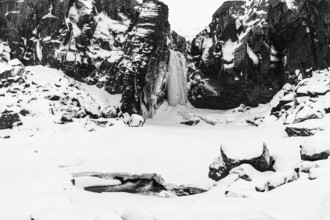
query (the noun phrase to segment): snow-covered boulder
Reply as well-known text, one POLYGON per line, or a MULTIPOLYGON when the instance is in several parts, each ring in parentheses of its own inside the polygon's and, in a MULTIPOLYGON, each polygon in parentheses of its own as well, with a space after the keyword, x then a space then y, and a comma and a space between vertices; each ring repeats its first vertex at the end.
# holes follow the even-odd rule
POLYGON ((285 130, 289 137, 301 137, 312 136, 316 134, 318 132, 322 130, 321 128, 307 128, 291 127, 287 127, 285 130))
POLYGON ((92 98, 88 97, 78 97, 79 102, 80 106, 82 106, 85 111, 87 115, 91 116, 93 118, 100 118, 102 115, 102 111, 101 113, 100 107, 92 98))
POLYGON ((300 152, 301 156, 301 159, 305 161, 312 161, 323 160, 327 159, 330 155, 330 141, 327 136, 316 136, 313 138, 308 140, 300 146, 301 150, 300 152))
POLYGON ((269 151, 265 143, 261 144, 262 143, 246 143, 244 144, 226 144, 221 146, 220 151, 220 156, 210 165, 209 170, 209 178, 214 179, 212 180, 219 181, 225 177, 229 174, 230 170, 243 164, 249 164, 257 170, 262 172, 272 170, 273 160, 269 153, 269 151))
POLYGON ((145 119, 140 115, 134 114, 132 114, 129 121, 129 126, 132 127, 143 127, 144 123, 145 123, 145 119))
POLYGON ((305 121, 311 119, 321 119, 324 117, 325 113, 324 111, 319 109, 308 106, 299 106, 301 107, 299 111, 296 113, 295 118, 293 122, 293 123, 297 123, 305 121))
POLYGON ((116 118, 118 115, 118 110, 114 107, 106 107, 102 109, 102 114, 104 118, 116 118))
POLYGON ((290 183, 299 179, 299 176, 297 172, 293 171, 287 171, 289 172, 284 172, 276 173, 270 176, 265 182, 261 184, 256 186, 256 190, 260 192, 263 192, 272 190, 281 186, 285 184, 290 183))

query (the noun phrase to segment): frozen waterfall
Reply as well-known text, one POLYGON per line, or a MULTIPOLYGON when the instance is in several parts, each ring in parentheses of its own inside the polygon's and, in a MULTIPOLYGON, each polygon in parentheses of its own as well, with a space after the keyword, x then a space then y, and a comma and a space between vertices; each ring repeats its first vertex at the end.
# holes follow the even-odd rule
POLYGON ((170 106, 183 105, 187 104, 188 103, 187 92, 187 71, 188 69, 186 61, 184 55, 179 52, 178 52, 171 50, 170 53, 170 58, 168 66, 167 87, 167 92, 168 102, 170 106))

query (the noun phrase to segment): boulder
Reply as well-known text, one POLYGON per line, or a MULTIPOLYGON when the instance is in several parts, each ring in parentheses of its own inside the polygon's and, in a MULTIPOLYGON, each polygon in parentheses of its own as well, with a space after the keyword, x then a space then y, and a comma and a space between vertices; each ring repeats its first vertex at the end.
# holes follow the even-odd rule
POLYGON ((9 111, 5 111, 1 113, 0 114, 0 130, 3 129, 12 129, 15 124, 15 123, 20 122, 20 118, 18 114, 9 111))
POLYGON ((145 123, 145 119, 140 115, 134 114, 132 114, 129 121, 129 126, 132 127, 143 127, 144 123, 145 123))
POLYGON ((118 110, 114 107, 106 107, 102 109, 102 116, 105 118, 116 118, 118 115, 118 110))
POLYGON ((315 134, 316 133, 322 129, 318 128, 306 128, 290 127, 286 127, 285 131, 288 135, 290 137, 301 137, 314 136, 315 134))
POLYGON ((312 161, 323 160, 327 159, 330 155, 330 141, 327 136, 316 136, 311 139, 308 140, 300 146, 301 150, 300 151, 301 159, 305 161, 312 161))
POLYGON ((83 108, 87 115, 91 116, 91 117, 96 119, 102 117, 102 113, 100 109, 100 106, 96 103, 95 102, 92 98, 88 97, 78 97, 79 105, 83 108))
POLYGON ((76 112, 74 111, 67 111, 63 113, 61 119, 61 120, 63 123, 72 122, 76 115, 76 112))
POLYGON ((286 172, 276 173, 270 176, 265 182, 260 185, 256 186, 256 190, 259 192, 263 192, 270 191, 279 187, 286 184, 290 183, 299 179, 299 176, 297 172, 293 171, 290 171, 286 172))
POLYGON ((324 116, 325 112, 318 109, 313 108, 309 106, 301 106, 301 108, 297 113, 293 122, 293 123, 297 123, 305 121, 311 119, 322 119, 324 116))
POLYGON ((269 153, 269 151, 265 143, 261 144, 257 143, 247 144, 243 146, 241 145, 233 145, 229 144, 221 146, 220 151, 220 156, 210 165, 209 170, 209 178, 214 179, 212 180, 219 181, 225 177, 229 174, 230 170, 243 164, 249 164, 257 170, 262 172, 272 170, 273 160, 269 153))

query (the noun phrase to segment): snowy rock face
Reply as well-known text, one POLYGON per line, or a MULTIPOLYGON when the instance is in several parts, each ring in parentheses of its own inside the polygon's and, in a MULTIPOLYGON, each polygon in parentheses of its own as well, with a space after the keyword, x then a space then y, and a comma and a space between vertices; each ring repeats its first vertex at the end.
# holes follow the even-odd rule
POLYGON ((323 69, 330 65, 329 57, 330 53, 329 46, 330 24, 329 19, 330 15, 329 11, 330 5, 326 0, 314 1, 262 1, 252 0, 250 1, 227 1, 217 10, 209 27, 195 37, 191 46, 191 54, 197 67, 202 73, 205 83, 201 85, 202 89, 194 91, 190 98, 191 103, 198 107, 222 109, 237 107, 241 103, 252 106, 270 101, 287 81, 287 75, 299 72, 306 76, 310 68, 323 69), (213 93, 208 92, 208 87, 213 87, 213 93))
POLYGON ((157 0, 146 0, 141 4, 134 0, 64 0, 48 1, 22 0, 16 4, 0 3, 4 8, 6 13, 0 14, 1 24, 1 32, 0 37, 9 43, 11 59, 17 58, 27 65, 40 64, 62 69, 67 75, 76 79, 102 88, 112 94, 122 94, 122 108, 124 112, 141 114, 146 118, 152 117, 166 95, 165 89, 166 73, 170 48, 181 51, 185 51, 186 42, 179 35, 170 33, 170 26, 168 22, 168 7, 163 3, 157 0))
MULTIPOLYGON (((291 84, 286 84, 283 88, 274 98, 271 103, 273 107, 271 114, 275 116, 284 124, 292 124, 297 123, 304 122, 310 119, 320 119, 325 118, 326 114, 330 112, 330 80, 330 74, 329 70, 325 69, 320 71, 313 71, 310 77, 300 80, 300 82, 294 83, 297 85, 291 84)), ((316 131, 321 129, 317 127, 313 127, 315 128, 311 128, 309 133, 313 134, 313 130, 316 131)))

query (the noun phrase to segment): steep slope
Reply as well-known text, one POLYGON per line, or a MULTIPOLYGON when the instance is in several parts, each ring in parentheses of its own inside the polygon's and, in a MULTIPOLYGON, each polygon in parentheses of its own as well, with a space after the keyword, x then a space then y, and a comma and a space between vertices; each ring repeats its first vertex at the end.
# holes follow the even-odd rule
POLYGON ((308 77, 311 70, 323 69, 330 65, 329 37, 330 33, 329 19, 330 15, 330 6, 327 0, 313 1, 308 0, 298 1, 253 1, 229 1, 224 3, 213 16, 212 23, 192 41, 191 51, 195 64, 201 72, 197 76, 201 75, 205 82, 199 85, 190 92, 190 100, 196 107, 223 109, 236 107, 240 104, 244 104, 254 106, 260 103, 268 103, 272 98, 291 77, 300 74, 304 77, 308 77))
POLYGON ((0 38, 8 42, 11 49, 11 59, 17 58, 22 61, 24 65, 33 65, 40 64, 63 70, 67 75, 104 89, 110 94, 122 94, 121 107, 124 112, 142 114, 146 117, 152 117, 160 104, 166 97, 165 84, 170 48, 174 48, 184 50, 185 45, 176 34, 171 34, 168 19, 168 7, 159 0, 146 0, 141 4, 134 0, 74 0, 36 1, 29 0, 19 1, 13 0, 11 1, 0 2, 1 31, 0 38))

